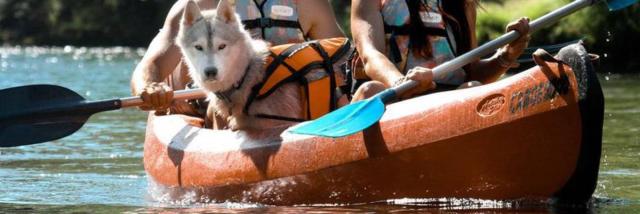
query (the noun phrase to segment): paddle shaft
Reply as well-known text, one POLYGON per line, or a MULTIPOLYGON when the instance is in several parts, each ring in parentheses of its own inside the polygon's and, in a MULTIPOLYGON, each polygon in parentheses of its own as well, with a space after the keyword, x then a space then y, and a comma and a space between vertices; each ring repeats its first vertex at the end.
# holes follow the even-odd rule
MULTIPOLYGON (((143 104, 143 100, 139 97, 129 97, 125 98, 94 101, 85 101, 65 102, 54 104, 39 106, 22 110, 16 110, 12 112, 4 112, 0 115, 0 119, 5 120, 13 120, 17 118, 31 118, 56 117, 60 115, 90 115, 94 113, 115 110, 122 108, 133 107, 139 106, 143 104)), ((195 99, 204 97, 205 93, 199 89, 190 89, 186 90, 174 91, 174 99, 195 99)))
MULTIPOLYGON (((516 40, 521 35, 516 31, 514 30, 509 32, 462 55, 437 66, 432 69, 434 76, 440 76, 454 71, 478 59, 491 53, 497 49, 507 44, 516 40)), ((554 23, 568 15, 569 15, 581 9, 599 2, 601 0, 576 0, 533 21, 529 25, 529 32, 534 32, 547 25, 554 23)), ((397 94, 401 94, 417 86, 418 82, 411 80, 391 88, 397 94)))
MULTIPOLYGON (((184 90, 174 91, 174 95, 173 99, 187 100, 194 99, 202 98, 206 96, 205 92, 200 89, 188 89, 184 90)), ((139 106, 143 104, 143 100, 139 97, 126 97, 128 98, 123 98, 119 99, 121 108, 134 107, 135 107, 139 106)))

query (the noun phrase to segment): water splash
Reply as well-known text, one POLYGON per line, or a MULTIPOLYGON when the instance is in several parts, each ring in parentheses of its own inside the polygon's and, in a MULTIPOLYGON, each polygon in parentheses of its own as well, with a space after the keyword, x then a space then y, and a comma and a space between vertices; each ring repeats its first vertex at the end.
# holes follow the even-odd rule
POLYGON ((405 198, 401 199, 386 200, 386 203, 395 205, 428 207, 449 210, 486 209, 511 209, 525 207, 541 207, 548 206, 549 201, 543 200, 491 200, 467 198, 405 198))
POLYGON ((220 201, 216 201, 203 194, 200 194, 197 188, 190 189, 177 187, 168 187, 157 183, 152 179, 148 177, 148 189, 149 203, 154 206, 167 207, 190 208, 197 208, 210 207, 232 209, 241 209, 267 207, 267 205, 257 204, 259 203, 240 202, 220 201))

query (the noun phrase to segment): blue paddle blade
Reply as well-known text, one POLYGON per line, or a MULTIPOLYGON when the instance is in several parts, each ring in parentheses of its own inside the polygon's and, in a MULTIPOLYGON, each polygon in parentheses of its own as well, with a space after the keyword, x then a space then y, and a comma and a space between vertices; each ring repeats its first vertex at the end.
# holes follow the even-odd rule
POLYGON ((638 2, 638 0, 608 0, 607 3, 608 7, 610 11, 616 11, 622 9, 623 9, 634 4, 638 2))
POLYGON ((382 116, 385 110, 385 106, 379 95, 368 99, 356 102, 338 109, 315 120, 299 124, 288 131, 293 133, 319 136, 336 138, 351 135, 363 130, 369 127, 378 121, 382 116))

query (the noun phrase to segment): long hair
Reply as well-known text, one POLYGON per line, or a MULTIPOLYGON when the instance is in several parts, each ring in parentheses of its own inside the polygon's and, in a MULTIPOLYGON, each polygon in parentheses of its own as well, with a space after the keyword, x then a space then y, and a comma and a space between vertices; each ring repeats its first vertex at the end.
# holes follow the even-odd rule
MULTIPOLYGON (((457 46, 456 52, 460 54, 469 51, 471 48, 471 37, 470 27, 468 23, 468 19, 465 12, 468 6, 467 0, 444 0, 442 5, 443 17, 452 27, 457 46)), ((429 34, 430 30, 425 26, 420 17, 420 9, 427 6, 421 2, 423 0, 406 0, 410 15, 410 30, 409 35, 411 50, 415 55, 427 58, 432 56, 431 52, 432 48, 430 42, 426 39, 429 34)))
POLYGON ((478 0, 473 0, 474 4, 468 3, 468 0, 443 0, 443 9, 446 14, 453 19, 454 22, 452 22, 453 32, 457 46, 457 50, 455 51, 459 54, 462 54, 471 50, 471 37, 474 32, 470 32, 470 28, 468 20, 469 17, 466 16, 466 10, 471 9, 476 10, 475 5, 478 5, 478 0), (475 7, 473 8, 467 8, 469 7, 475 7))
POLYGON ((421 56, 425 58, 432 56, 430 42, 426 40, 427 33, 428 29, 424 25, 421 19, 420 15, 420 11, 422 7, 426 7, 426 5, 422 3, 422 0, 407 0, 406 2, 410 13, 409 34, 409 40, 410 48, 414 54, 414 55, 421 56))

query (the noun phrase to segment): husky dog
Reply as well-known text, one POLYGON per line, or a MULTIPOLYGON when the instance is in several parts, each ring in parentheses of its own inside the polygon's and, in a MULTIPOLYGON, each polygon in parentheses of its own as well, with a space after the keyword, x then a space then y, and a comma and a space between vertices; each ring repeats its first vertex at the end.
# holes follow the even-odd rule
POLYGON ((252 39, 247 31, 243 28, 240 18, 235 12, 235 3, 231 0, 221 0, 216 10, 206 11, 201 11, 195 2, 189 1, 183 14, 178 35, 176 41, 182 52, 191 77, 196 85, 206 91, 210 102, 205 120, 209 125, 215 119, 222 118, 229 128, 233 130, 257 130, 289 125, 291 122, 259 118, 251 116, 261 114, 278 115, 293 118, 301 118, 303 114, 303 109, 301 101, 301 93, 296 83, 288 83, 279 88, 266 99, 253 101, 247 113, 243 111, 253 87, 264 79, 265 73, 263 68, 269 51, 264 41, 252 39))

